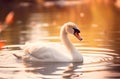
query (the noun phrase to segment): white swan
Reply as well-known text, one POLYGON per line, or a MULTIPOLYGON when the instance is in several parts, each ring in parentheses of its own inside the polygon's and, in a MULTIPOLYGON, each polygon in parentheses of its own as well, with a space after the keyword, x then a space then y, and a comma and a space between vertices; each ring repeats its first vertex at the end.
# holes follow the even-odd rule
POLYGON ((80 55, 79 51, 77 51, 68 38, 68 34, 72 34, 78 38, 79 40, 83 40, 82 39, 79 35, 80 32, 76 24, 75 24, 71 22, 67 22, 69 23, 65 23, 61 28, 60 33, 61 42, 63 43, 63 46, 61 46, 58 44, 43 44, 39 43, 31 44, 26 44, 24 48, 25 55, 23 56, 23 60, 28 61, 33 61, 48 62, 83 62, 83 58, 81 54, 80 55))

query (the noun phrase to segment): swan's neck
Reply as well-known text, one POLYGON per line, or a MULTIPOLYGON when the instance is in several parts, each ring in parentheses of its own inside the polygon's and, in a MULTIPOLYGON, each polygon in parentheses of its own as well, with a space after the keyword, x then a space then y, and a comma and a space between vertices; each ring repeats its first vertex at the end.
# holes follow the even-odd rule
POLYGON ((64 30, 66 29, 61 29, 60 35, 61 41, 68 50, 69 51, 72 53, 74 50, 75 52, 75 47, 74 47, 68 37, 68 35, 66 31, 64 30))
POLYGON ((70 40, 68 39, 68 35, 63 26, 60 33, 60 35, 61 41, 68 50, 71 55, 73 59, 73 61, 77 61, 81 60, 82 62, 82 58, 81 55, 77 50, 76 48, 75 50, 75 48, 72 44, 70 40))

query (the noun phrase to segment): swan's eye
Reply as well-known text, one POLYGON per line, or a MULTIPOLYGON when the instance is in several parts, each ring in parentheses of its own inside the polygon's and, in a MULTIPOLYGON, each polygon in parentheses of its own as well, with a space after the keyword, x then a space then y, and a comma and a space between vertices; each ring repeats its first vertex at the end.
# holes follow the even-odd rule
POLYGON ((74 29, 74 33, 80 33, 80 30, 75 28, 72 29, 74 29))

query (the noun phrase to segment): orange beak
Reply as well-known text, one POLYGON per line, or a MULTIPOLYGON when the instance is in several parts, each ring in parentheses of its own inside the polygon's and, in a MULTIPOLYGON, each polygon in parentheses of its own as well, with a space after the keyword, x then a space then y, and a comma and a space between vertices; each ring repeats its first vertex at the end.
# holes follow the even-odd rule
POLYGON ((80 41, 83 40, 81 36, 80 37, 79 33, 75 32, 74 34, 75 38, 76 36, 80 41))

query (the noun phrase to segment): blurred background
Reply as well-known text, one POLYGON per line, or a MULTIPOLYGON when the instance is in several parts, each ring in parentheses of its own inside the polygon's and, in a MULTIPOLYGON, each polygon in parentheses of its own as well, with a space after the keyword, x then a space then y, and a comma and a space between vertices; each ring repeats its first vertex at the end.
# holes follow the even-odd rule
MULTIPOLYGON (((56 42, 60 41, 58 37, 59 37, 59 31, 62 24, 69 21, 75 22, 79 27, 81 30, 81 34, 83 38, 82 46, 101 47, 110 48, 115 49, 118 53, 120 49, 120 48, 118 48, 120 45, 120 0, 0 0, 0 39, 1 41, 0 46, 4 45, 23 44, 28 41, 45 41, 56 42)), ((73 38, 71 39, 75 42, 79 42, 73 38)))
POLYGON ((0 0, 0 78, 5 79, 40 79, 57 79, 59 75, 64 77, 58 79, 60 79, 71 79, 72 75, 78 78, 72 78, 73 79, 120 79, 120 24, 120 0, 0 0), (27 42, 36 42, 38 41, 54 43, 60 43, 59 35, 59 31, 62 25, 67 22, 73 22, 77 24, 81 31, 81 35, 83 38, 82 42, 78 40, 74 37, 70 36, 70 38, 73 43, 78 50, 82 54, 84 58, 84 62, 82 66, 80 65, 74 67, 73 63, 70 63, 70 65, 63 63, 55 64, 49 63, 43 64, 37 63, 37 65, 29 67, 24 62, 24 64, 17 60, 13 53, 18 54, 23 52, 22 50, 18 49, 12 49, 15 47, 22 44, 22 45, 26 43, 27 42), (80 74, 81 75, 76 75, 76 74, 80 74))

